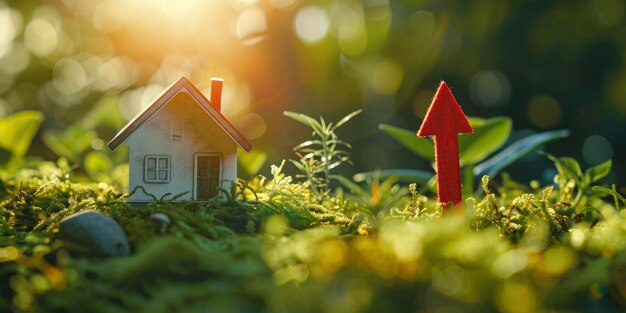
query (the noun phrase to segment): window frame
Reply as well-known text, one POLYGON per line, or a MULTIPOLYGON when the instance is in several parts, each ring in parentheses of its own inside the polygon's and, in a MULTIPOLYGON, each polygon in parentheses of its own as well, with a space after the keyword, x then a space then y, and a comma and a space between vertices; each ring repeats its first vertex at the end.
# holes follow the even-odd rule
POLYGON ((161 155, 151 154, 144 156, 143 172, 144 172, 143 179, 145 183, 160 183, 165 184, 171 181, 171 155, 161 155), (155 179, 148 179, 148 170, 155 170, 155 179), (149 159, 155 159, 155 163, 156 167, 153 169, 149 169, 149 159), (159 172, 165 170, 167 175, 167 179, 159 179, 159 172), (161 160, 167 160, 167 167, 162 169, 159 165, 161 160))

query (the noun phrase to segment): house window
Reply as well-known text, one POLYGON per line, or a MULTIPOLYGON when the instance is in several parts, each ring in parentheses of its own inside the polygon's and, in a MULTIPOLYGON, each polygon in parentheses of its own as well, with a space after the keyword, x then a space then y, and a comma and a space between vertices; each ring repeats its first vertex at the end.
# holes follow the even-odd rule
POLYGON ((171 167, 170 156, 160 155, 147 155, 144 160, 144 181, 150 183, 165 183, 169 182, 170 178, 170 169, 171 167))
POLYGON ((194 140, 195 130, 195 124, 193 120, 171 120, 171 141, 175 142, 192 141, 194 140))

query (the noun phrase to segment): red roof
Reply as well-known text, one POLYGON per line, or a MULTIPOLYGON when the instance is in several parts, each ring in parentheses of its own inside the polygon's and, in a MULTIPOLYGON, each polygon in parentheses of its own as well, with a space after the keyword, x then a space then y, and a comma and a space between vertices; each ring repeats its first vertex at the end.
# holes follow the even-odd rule
POLYGON ((185 77, 182 77, 169 87, 150 105, 129 122, 107 145, 109 149, 114 150, 163 106, 171 100, 183 88, 191 95, 205 112, 230 136, 232 140, 238 144, 243 149, 249 152, 253 147, 251 144, 219 111, 214 108, 209 100, 185 77))

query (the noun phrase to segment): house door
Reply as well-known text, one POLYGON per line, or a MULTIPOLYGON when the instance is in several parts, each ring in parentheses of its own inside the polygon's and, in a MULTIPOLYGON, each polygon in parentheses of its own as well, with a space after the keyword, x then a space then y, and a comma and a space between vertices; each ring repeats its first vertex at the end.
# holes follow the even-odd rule
POLYGON ((196 183, 196 194, 195 200, 204 201, 216 196, 219 192, 221 173, 221 159, 219 155, 196 155, 196 173, 195 177, 196 183))

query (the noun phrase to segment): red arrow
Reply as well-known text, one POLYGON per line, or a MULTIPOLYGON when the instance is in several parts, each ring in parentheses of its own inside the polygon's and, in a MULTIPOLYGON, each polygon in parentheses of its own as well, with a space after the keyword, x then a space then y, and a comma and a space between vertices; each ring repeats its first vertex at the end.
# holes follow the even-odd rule
POLYGON ((461 194, 461 188, 458 141, 457 134, 466 134, 474 131, 461 108, 457 102, 449 88, 442 80, 427 113, 424 120, 417 134, 418 137, 434 136, 435 156, 436 165, 438 200, 440 203, 447 204, 451 202, 456 205, 462 201, 461 194))

